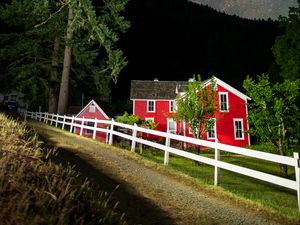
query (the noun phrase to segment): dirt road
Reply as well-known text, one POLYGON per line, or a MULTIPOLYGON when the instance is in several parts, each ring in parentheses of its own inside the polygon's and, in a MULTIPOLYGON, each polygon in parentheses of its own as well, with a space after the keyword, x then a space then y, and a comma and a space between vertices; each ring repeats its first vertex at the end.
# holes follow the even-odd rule
POLYGON ((217 189, 211 188, 210 189, 202 187, 179 175, 177 176, 167 171, 160 165, 142 160, 140 156, 131 152, 99 143, 64 132, 41 123, 31 122, 30 123, 40 135, 47 145, 56 146, 58 149, 58 156, 61 162, 73 164, 77 170, 94 182, 100 185, 101 188, 109 193, 114 191, 113 198, 119 201, 118 211, 125 213, 125 217, 129 224, 158 225, 169 225, 176 224, 180 225, 213 224, 228 224, 232 225, 237 224, 253 225, 276 224, 293 224, 276 215, 261 209, 257 210, 252 206, 240 200, 219 194, 217 189), (114 189, 118 186, 117 190, 114 189))

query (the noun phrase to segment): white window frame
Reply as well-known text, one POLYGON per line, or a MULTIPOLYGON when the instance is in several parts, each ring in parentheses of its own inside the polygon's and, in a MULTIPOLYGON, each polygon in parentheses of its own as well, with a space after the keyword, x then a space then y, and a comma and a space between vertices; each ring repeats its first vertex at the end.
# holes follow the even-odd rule
POLYGON ((210 137, 209 135, 210 133, 211 132, 207 131, 207 139, 210 140, 215 140, 216 136, 216 119, 215 118, 211 118, 211 120, 214 120, 214 126, 210 129, 213 130, 214 134, 214 137, 210 137))
POLYGON ((169 103, 169 112, 176 112, 176 101, 174 100, 170 100, 169 103))
POLYGON ((95 113, 96 111, 96 106, 94 105, 90 105, 89 108, 89 112, 91 113, 95 113))
POLYGON ((171 118, 167 118, 167 130, 171 131, 169 132, 172 133, 176 134, 177 130, 177 123, 178 122, 174 121, 175 120, 171 118), (170 126, 169 123, 172 122, 175 124, 175 130, 170 130, 170 126))
POLYGON ((245 138, 244 131, 243 118, 237 118, 233 119, 234 123, 233 122, 234 130, 234 136, 235 140, 244 140, 245 138), (236 122, 240 122, 241 126, 241 131, 242 137, 237 137, 237 135, 236 122))
POLYGON ((221 112, 229 112, 229 103, 228 92, 219 92, 219 108, 221 112), (226 97, 226 110, 222 110, 221 97, 223 95, 227 96, 226 97))
POLYGON ((155 112, 155 100, 147 100, 147 112, 155 112), (153 102, 153 110, 149 110, 150 102, 153 102))

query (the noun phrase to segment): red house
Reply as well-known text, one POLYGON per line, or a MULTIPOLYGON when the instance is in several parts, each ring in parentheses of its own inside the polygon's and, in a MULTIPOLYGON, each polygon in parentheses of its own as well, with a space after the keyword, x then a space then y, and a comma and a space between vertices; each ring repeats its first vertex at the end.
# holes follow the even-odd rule
MULTIPOLYGON (((109 120, 109 118, 106 114, 93 99, 74 117, 77 118, 93 119, 104 120, 109 120)), ((82 133, 83 136, 92 138, 93 136, 93 130, 88 129, 84 129, 83 128, 82 133)), ((106 134, 98 131, 95 138, 98 140, 105 142, 106 138, 106 134)), ((94 122, 88 121, 83 124, 94 127, 95 126, 94 122)), ((80 134, 81 130, 81 129, 77 127, 74 128, 74 133, 79 134, 80 134)), ((105 128, 105 124, 97 124, 97 127, 105 128)), ((77 121, 76 123, 80 124, 82 122, 77 121)))
MULTIPOLYGON (((151 120, 156 123, 158 123, 157 130, 164 131, 170 130, 171 132, 187 136, 193 136, 186 121, 175 121, 168 116, 176 111, 176 98, 184 93, 188 86, 188 82, 182 81, 158 81, 156 78, 154 81, 134 80, 131 81, 131 86, 130 97, 133 102, 133 114, 136 115, 145 120, 151 120)), ((216 118, 211 118, 215 120, 215 126, 209 131, 205 135, 204 139, 214 141, 216 137, 220 143, 243 147, 250 145, 250 141, 249 134, 244 132, 249 129, 247 119, 247 102, 250 98, 236 89, 219 79, 215 77, 218 95, 217 96, 217 100, 219 103, 219 107, 216 118)), ((210 84, 210 79, 203 82, 203 86, 206 86, 210 84)))

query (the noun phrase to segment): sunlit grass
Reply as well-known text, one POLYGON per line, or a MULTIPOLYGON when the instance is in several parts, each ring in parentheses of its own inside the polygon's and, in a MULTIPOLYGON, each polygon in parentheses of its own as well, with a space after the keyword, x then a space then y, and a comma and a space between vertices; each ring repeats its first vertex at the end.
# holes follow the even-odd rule
MULTIPOLYGON (((234 194, 241 198, 250 200, 274 210, 283 216, 295 219, 300 219, 297 202, 297 195, 296 191, 291 190, 261 181, 242 175, 221 169, 220 176, 220 182, 219 186, 226 191, 234 194)), ((201 183, 208 185, 214 185, 214 167, 201 163, 200 164, 193 161, 178 156, 170 155, 170 158, 168 168, 174 171, 178 171, 191 177, 198 180, 201 183)), ((222 161, 249 168, 268 173, 279 176, 279 168, 278 164, 243 156, 239 156, 227 153, 220 156, 222 161)), ((141 156, 147 159, 161 164, 163 163, 164 155, 162 151, 149 148, 144 148, 141 156)), ((208 150, 201 154, 204 157, 214 158, 214 150, 208 150)), ((294 169, 290 167, 288 176, 290 179, 294 179, 294 169)))

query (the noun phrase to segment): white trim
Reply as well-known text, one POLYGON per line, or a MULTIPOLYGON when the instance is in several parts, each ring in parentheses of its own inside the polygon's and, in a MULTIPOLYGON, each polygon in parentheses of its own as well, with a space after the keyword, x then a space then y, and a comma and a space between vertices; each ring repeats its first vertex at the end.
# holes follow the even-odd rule
POLYGON ((75 116, 76 118, 80 117, 81 114, 87 110, 85 109, 89 109, 88 108, 92 103, 96 108, 97 109, 98 109, 105 118, 105 119, 109 119, 109 118, 106 114, 99 106, 94 100, 91 100, 79 113, 75 116))
POLYGON ((243 140, 245 139, 244 134, 244 129, 243 118, 235 118, 233 119, 234 133, 234 139, 237 140, 243 140), (236 136, 236 125, 235 127, 236 123, 235 125, 236 122, 241 122, 242 137, 241 138, 237 137, 236 136))
POLYGON ((175 100, 173 98, 171 99, 129 99, 132 101, 153 101, 151 100, 160 101, 166 101, 175 100))
MULTIPOLYGON (((216 80, 216 85, 220 85, 221 86, 232 93, 241 98, 245 100, 251 100, 251 98, 244 94, 228 84, 216 77, 214 77, 215 82, 216 80)), ((210 84, 211 79, 208 79, 207 81, 203 83, 203 86, 206 86, 210 84)))
POLYGON ((175 119, 170 118, 167 118, 167 131, 168 129, 171 133, 175 133, 176 135, 177 129, 177 122, 173 120, 175 119), (169 122, 174 122, 175 126, 175 130, 171 130, 169 124, 169 122))
POLYGON ((156 112, 156 101, 154 100, 147 100, 147 112, 151 112, 152 113, 156 112), (153 102, 153 111, 149 111, 149 103, 152 102, 153 102))
POLYGON ((228 92, 218 92, 219 100, 219 108, 220 112, 229 112, 229 101, 228 92), (221 95, 225 95, 226 97, 226 110, 221 110, 221 95))

